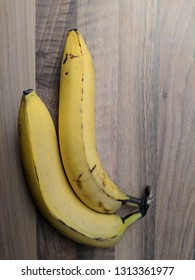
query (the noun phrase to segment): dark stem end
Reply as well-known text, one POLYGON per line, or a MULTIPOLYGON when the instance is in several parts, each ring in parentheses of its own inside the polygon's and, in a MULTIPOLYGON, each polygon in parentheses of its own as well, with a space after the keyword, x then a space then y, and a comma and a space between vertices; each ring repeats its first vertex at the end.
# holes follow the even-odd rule
POLYGON ((143 217, 146 215, 152 200, 152 190, 150 186, 147 186, 145 189, 145 194, 140 205, 140 210, 142 214, 142 218, 143 217))
POLYGON ((33 89, 27 89, 23 91, 23 94, 26 95, 31 94, 29 93, 33 92, 33 89))

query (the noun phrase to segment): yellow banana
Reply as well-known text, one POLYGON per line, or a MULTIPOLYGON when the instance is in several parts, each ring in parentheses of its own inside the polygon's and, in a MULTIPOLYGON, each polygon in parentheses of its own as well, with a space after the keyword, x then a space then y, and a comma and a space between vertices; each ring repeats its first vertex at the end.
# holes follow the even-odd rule
POLYGON ((60 86, 59 109, 59 119, 58 123, 59 139, 61 155, 65 171, 74 190, 81 200, 89 207, 99 212, 106 213, 112 213, 119 209, 122 203, 127 203, 136 207, 141 204, 141 200, 125 194, 118 188, 108 176, 102 166, 96 147, 94 92, 94 71, 91 57, 86 45, 80 33, 75 29, 69 31, 66 41, 63 56, 61 67, 60 86))
POLYGON ((107 247, 112 246, 120 240, 127 227, 145 215, 149 206, 148 192, 143 200, 142 207, 124 218, 114 214, 104 214, 98 213, 87 207, 74 193, 65 175, 61 160, 56 132, 52 119, 45 105, 34 91, 29 89, 24 92, 21 101, 18 118, 19 140, 21 156, 27 181, 35 201, 43 214, 54 227, 63 234, 80 243, 86 244, 99 247, 107 247))

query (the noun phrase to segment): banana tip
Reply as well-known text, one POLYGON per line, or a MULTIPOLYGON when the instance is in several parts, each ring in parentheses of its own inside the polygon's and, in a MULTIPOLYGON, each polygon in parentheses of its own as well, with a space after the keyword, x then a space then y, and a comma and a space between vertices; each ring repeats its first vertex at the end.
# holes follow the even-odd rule
POLYGON ((23 94, 26 95, 30 94, 33 90, 34 89, 27 89, 23 91, 23 94))
POLYGON ((73 28, 69 30, 69 32, 73 31, 78 32, 78 29, 77 28, 73 28))

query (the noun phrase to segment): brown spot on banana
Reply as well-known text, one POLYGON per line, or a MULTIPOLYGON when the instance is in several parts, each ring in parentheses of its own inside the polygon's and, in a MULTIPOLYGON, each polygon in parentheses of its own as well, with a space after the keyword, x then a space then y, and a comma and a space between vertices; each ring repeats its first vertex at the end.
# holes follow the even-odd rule
POLYGON ((83 100, 84 93, 83 86, 84 78, 84 74, 82 72, 82 76, 81 81, 82 85, 81 98, 81 103, 83 100))
POLYGON ((99 201, 98 204, 99 207, 102 207, 103 205, 101 201, 99 201))
POLYGON ((63 66, 66 62, 68 57, 68 55, 67 53, 63 61, 63 66))
POLYGON ((75 181, 77 182, 77 186, 81 189, 82 189, 82 182, 78 180, 79 181, 75 181))
POLYGON ((79 57, 80 56, 76 56, 72 54, 69 54, 71 60, 72 59, 79 57))
POLYGON ((96 163, 91 169, 89 168, 90 173, 91 173, 95 170, 96 166, 96 163))
POLYGON ((105 189, 106 186, 106 177, 104 173, 103 173, 101 178, 102 184, 105 189))
POLYGON ((63 61, 63 66, 65 64, 68 58, 73 59, 79 57, 78 55, 68 54, 66 53, 65 57, 63 61))
MULTIPOLYGON (((88 237, 86 235, 76 230, 76 229, 69 226, 64 222, 60 219, 58 219, 59 222, 73 231, 83 236, 88 237)), ((90 238, 89 236, 88 238, 90 238)))
POLYGON ((106 209, 101 201, 98 202, 98 207, 102 208, 103 209, 105 213, 108 213, 113 212, 108 209, 106 209))
POLYGON ((83 174, 81 172, 77 178, 77 181, 79 181, 83 174))
POLYGON ((81 98, 81 103, 83 101, 83 97, 84 93, 83 89, 83 85, 82 85, 81 98))
POLYGON ((96 241, 101 241, 99 242, 103 241, 101 242, 108 240, 113 239, 117 237, 117 235, 115 235, 109 238, 100 238, 102 237, 98 238, 95 238, 96 241))
POLYGON ((106 183, 102 178, 102 184, 105 189, 106 183))
POLYGON ((105 213, 112 213, 113 211, 114 210, 110 210, 103 207, 105 213))
POLYGON ((81 235, 90 239, 94 239, 94 240, 102 242, 108 240, 113 239, 117 237, 117 235, 112 236, 109 238, 104 238, 100 237, 94 238, 89 237, 86 235, 76 230, 76 229, 69 226, 64 222, 60 219, 58 219, 59 222, 73 231, 79 234, 80 235, 81 235))
POLYGON ((21 124, 18 124, 18 135, 20 136, 22 133, 21 128, 21 124))
POLYGON ((33 160, 33 165, 35 172, 38 183, 39 181, 39 179, 37 169, 34 161, 33 160))

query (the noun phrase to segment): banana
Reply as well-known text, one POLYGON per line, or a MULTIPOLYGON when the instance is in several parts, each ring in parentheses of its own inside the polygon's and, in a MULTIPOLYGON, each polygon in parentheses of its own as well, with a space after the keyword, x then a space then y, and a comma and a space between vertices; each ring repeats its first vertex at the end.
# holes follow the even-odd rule
POLYGON ((60 79, 59 113, 58 126, 59 140, 61 155, 65 171, 72 187, 81 200, 89 207, 99 212, 106 213, 113 213, 119 209, 122 204, 126 203, 138 207, 142 200, 125 194, 120 190, 108 176, 101 163, 96 147, 95 117, 94 94, 94 72, 92 59, 85 43, 81 35, 78 30, 74 29, 68 32, 62 59, 60 79))
POLYGON ((96 212, 89 208, 80 200, 71 187, 66 177, 61 160, 56 132, 52 119, 49 112, 44 104, 35 91, 29 89, 24 91, 21 100, 18 118, 18 124, 19 142, 22 162, 29 187, 36 203, 42 213, 55 228, 60 232, 75 241, 84 244, 97 247, 107 247, 114 246, 122 237, 125 230, 133 223, 145 215, 149 206, 149 189, 146 190, 146 194, 142 202, 142 206, 134 212, 122 218, 118 215, 114 214, 104 214, 96 212))

